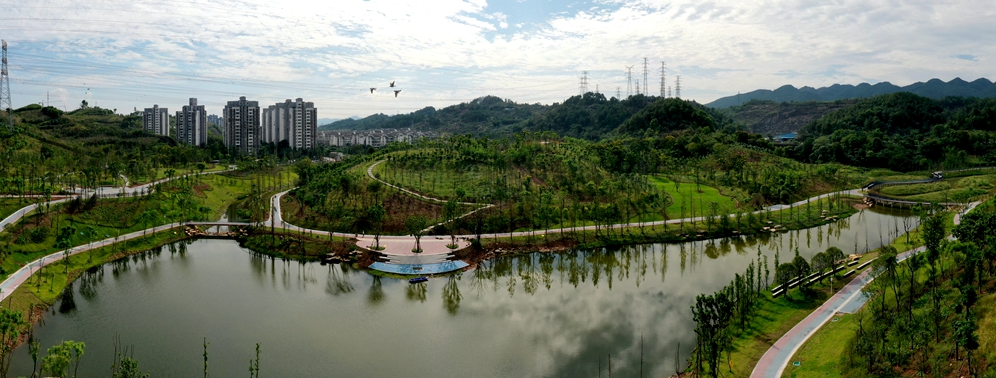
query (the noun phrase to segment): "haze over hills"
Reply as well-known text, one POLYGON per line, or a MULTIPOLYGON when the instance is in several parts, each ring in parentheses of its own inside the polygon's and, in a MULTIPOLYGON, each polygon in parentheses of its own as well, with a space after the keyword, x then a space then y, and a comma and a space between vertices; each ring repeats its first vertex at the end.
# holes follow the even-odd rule
POLYGON ((910 92, 921 96, 935 99, 951 96, 989 98, 996 97, 996 84, 985 78, 980 78, 974 81, 970 82, 957 78, 947 82, 935 78, 925 82, 919 82, 902 87, 886 82, 875 84, 862 83, 857 85, 841 84, 835 84, 829 87, 814 88, 806 86, 799 88, 787 84, 774 90, 762 89, 718 99, 705 105, 714 108, 725 108, 745 103, 751 100, 765 100, 779 102, 795 102, 818 101, 822 102, 846 99, 868 98, 880 95, 901 92, 910 92))

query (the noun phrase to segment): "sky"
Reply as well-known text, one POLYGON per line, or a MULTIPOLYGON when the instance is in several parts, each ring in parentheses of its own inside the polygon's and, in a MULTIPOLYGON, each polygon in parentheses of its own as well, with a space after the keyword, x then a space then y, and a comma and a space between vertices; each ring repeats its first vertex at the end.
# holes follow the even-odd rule
POLYGON ((704 103, 736 93, 791 84, 800 87, 884 82, 905 85, 934 78, 995 79, 996 9, 989 0, 878 1, 874 0, 635 0, 446 0, 416 1, 354 0, 296 1, 50 0, 26 1, 0 0, 0 38, 7 40, 12 99, 15 107, 42 102, 72 111, 83 101, 126 114, 155 104, 176 111, 193 96, 211 113, 220 114, 225 102, 244 96, 265 106, 299 97, 315 103, 320 118, 407 113, 429 106, 440 108, 491 94, 520 103, 555 103, 580 93, 581 75, 587 70, 588 89, 610 97, 638 92, 661 95, 661 65, 666 66, 666 86, 676 95, 676 77, 681 77, 681 97, 704 103), (626 78, 629 65, 632 69, 632 90, 626 78))

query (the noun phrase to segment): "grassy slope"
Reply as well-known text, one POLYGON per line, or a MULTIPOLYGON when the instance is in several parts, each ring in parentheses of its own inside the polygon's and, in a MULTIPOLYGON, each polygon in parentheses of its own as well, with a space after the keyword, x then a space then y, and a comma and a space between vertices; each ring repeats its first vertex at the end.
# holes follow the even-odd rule
MULTIPOLYGON (((811 286, 817 292, 813 297, 807 298, 797 289, 790 290, 788 294, 776 299, 770 298, 770 293, 766 293, 760 304, 757 314, 746 331, 734 336, 734 350, 730 356, 733 363, 733 376, 740 377, 749 376, 757 362, 766 351, 783 335, 823 303, 831 295, 829 279, 811 286)), ((858 274, 855 274, 848 277, 834 282, 834 288, 836 292, 858 274)), ((867 261, 875 257, 877 253, 865 253, 859 261, 867 261)))
MULTIPOLYGON (((845 367, 842 363, 846 357, 847 344, 853 336, 858 323, 857 318, 863 315, 867 307, 860 309, 859 314, 844 314, 839 317, 840 321, 828 323, 814 334, 796 353, 791 360, 803 362, 800 367, 788 366, 782 376, 789 377, 813 377, 840 376, 845 367)), ((895 247, 900 253, 918 247, 920 228, 916 227, 911 233, 910 243, 906 243, 906 237, 902 236, 894 240, 891 245, 895 247)), ((953 226, 953 214, 949 214, 946 218, 946 229, 949 233, 953 226)), ((868 374, 861 370, 847 372, 848 376, 868 374)), ((922 270, 918 282, 923 282, 927 279, 922 270)), ((890 290, 887 295, 887 301, 891 301, 894 295, 890 290)), ((943 269, 947 269, 951 262, 947 263, 943 269)))

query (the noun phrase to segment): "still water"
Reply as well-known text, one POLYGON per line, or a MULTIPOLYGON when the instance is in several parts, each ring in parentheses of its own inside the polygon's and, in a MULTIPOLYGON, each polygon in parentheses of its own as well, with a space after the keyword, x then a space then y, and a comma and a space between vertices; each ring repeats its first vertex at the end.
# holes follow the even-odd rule
MULTIPOLYGON (((78 279, 33 331, 44 349, 62 340, 85 341, 86 349, 80 368, 80 376, 109 376, 116 337, 133 351, 141 369, 155 376, 186 377, 203 375, 203 338, 209 341, 209 369, 212 376, 247 376, 249 360, 254 358, 256 342, 261 344, 260 368, 263 376, 293 376, 574 377, 606 374, 610 354, 614 376, 639 376, 641 355, 645 376, 669 376, 677 365, 684 365, 695 339, 690 309, 696 295, 718 291, 760 254, 767 256, 773 276, 775 251, 783 262, 791 259, 796 247, 806 259, 832 245, 850 253, 877 247, 916 223, 904 214, 866 210, 831 225, 767 236, 545 254, 537 253, 500 258, 483 263, 477 269, 411 286, 405 280, 382 278, 345 266, 275 260, 244 249, 230 240, 197 240, 173 244, 95 268, 78 279)), ((16 350, 11 375, 31 375, 31 360, 24 345, 16 350)))

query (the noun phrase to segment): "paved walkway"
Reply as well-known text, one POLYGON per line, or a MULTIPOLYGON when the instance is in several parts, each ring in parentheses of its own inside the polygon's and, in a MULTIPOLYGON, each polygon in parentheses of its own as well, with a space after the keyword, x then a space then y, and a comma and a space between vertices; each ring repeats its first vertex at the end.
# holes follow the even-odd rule
POLYGON ((0 303, 13 293, 18 287, 29 279, 31 275, 46 266, 60 262, 67 256, 73 256, 90 250, 99 248, 120 242, 149 235, 156 233, 171 230, 182 225, 179 223, 174 223, 163 226, 159 226, 144 230, 137 231, 114 238, 109 238, 84 245, 71 248, 53 253, 33 261, 23 266, 5 279, 0 285, 0 303))
MULTIPOLYGON (((781 377, 784 370, 798 349, 828 321, 840 312, 853 312, 869 299, 863 293, 863 288, 873 281, 872 269, 868 268, 857 276, 823 304, 785 334, 772 345, 760 359, 751 374, 751 378, 781 377)), ((901 262, 907 258, 923 251, 923 246, 897 255, 897 260, 901 262)), ((969 205, 965 211, 955 215, 954 224, 960 224, 961 215, 970 211, 981 203, 975 202, 969 205)))

